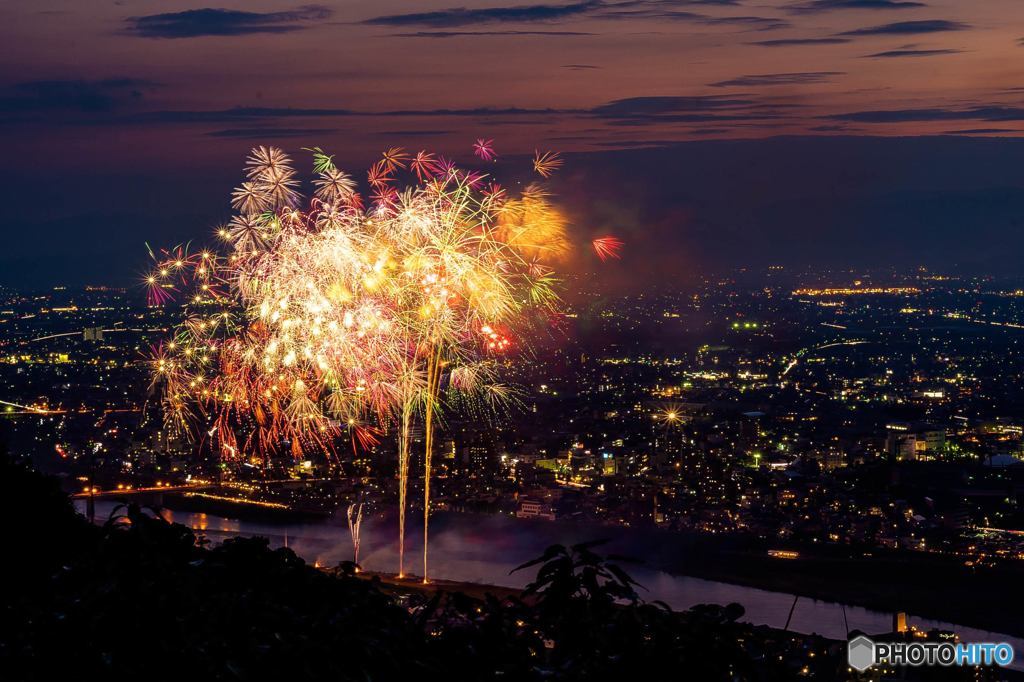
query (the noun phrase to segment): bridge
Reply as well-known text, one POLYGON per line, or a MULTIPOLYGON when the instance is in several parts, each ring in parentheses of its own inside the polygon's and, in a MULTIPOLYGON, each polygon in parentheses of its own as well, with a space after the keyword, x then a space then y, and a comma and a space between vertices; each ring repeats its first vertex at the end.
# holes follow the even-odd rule
POLYGON ((4 400, 0 400, 0 406, 5 407, 1 414, 30 414, 47 415, 64 414, 65 410, 53 410, 24 405, 4 400))
MULTIPOLYGON (((100 329, 104 334, 109 333, 133 332, 140 333, 147 333, 168 332, 166 328, 159 327, 155 328, 130 328, 118 327, 120 328, 100 329)), ((26 343, 32 343, 65 337, 80 336, 84 333, 82 329, 69 332, 55 333, 42 336, 27 340, 26 343)))
POLYGON ((122 487, 110 489, 100 489, 96 487, 70 495, 74 499, 118 499, 129 496, 144 495, 205 490, 216 488, 219 484, 213 483, 203 483, 201 484, 177 485, 161 485, 142 487, 122 487))
POLYGON ((180 485, 164 485, 137 487, 122 487, 105 490, 92 486, 83 491, 71 495, 72 499, 86 500, 86 517, 91 522, 95 522, 95 504, 97 500, 111 499, 116 500, 126 500, 130 498, 144 498, 137 501, 141 504, 157 507, 163 506, 163 495, 169 493, 205 490, 218 487, 216 483, 204 483, 200 484, 180 485))

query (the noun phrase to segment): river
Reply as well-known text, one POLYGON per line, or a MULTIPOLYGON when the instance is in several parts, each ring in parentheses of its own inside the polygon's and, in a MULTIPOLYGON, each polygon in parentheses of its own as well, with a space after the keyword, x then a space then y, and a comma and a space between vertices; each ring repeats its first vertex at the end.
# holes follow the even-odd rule
MULTIPOLYGON (((571 544, 602 538, 610 540, 600 551, 644 559, 651 539, 624 528, 597 527, 557 521, 525 520, 499 515, 474 515, 442 512, 432 516, 430 532, 430 564, 432 577, 456 581, 521 588, 532 579, 535 569, 512 573, 513 568, 538 556, 551 544, 571 544)), ((272 546, 287 546, 306 560, 328 566, 352 559, 351 537, 342 511, 329 519, 308 522, 279 524, 238 520, 200 513, 164 511, 165 517, 207 535, 214 542, 237 535, 267 537, 272 546)), ((746 611, 743 620, 782 629, 793 606, 794 595, 662 572, 642 565, 627 565, 626 570, 645 588, 640 595, 647 600, 660 600, 679 611, 700 603, 740 603, 746 611)), ((846 640, 847 627, 874 634, 891 631, 892 614, 846 605, 844 616, 842 604, 800 597, 793 612, 789 629, 803 634, 815 633, 833 639, 846 640)), ((367 516, 362 522, 360 564, 369 571, 393 572, 397 570, 397 529, 394 520, 367 516)), ((963 641, 992 641, 1012 643, 1016 652, 1024 652, 1024 639, 908 615, 908 623, 924 630, 935 628, 957 632, 963 641)), ((406 539, 407 570, 419 574, 422 564, 422 515, 411 514, 406 539)), ((96 519, 107 518, 117 503, 99 500, 96 504, 96 519)), ((1013 661, 1012 669, 1024 670, 1024 656, 1013 661)), ((84 511, 84 501, 78 501, 79 511, 84 511)))

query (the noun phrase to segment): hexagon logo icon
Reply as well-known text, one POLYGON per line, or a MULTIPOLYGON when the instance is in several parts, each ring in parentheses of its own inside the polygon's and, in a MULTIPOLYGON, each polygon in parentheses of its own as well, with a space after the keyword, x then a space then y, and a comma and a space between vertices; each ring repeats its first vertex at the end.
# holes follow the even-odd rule
POLYGON ((870 667, 874 662, 874 642, 865 636, 861 635, 848 642, 848 662, 851 667, 859 672, 862 672, 870 667))

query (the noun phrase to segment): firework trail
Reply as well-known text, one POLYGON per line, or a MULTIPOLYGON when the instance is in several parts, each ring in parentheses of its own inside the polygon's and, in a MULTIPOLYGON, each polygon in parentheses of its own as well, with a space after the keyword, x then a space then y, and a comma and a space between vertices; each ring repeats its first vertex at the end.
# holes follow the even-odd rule
POLYGON ((353 546, 354 556, 353 562, 358 570, 360 545, 360 536, 363 506, 362 503, 352 503, 347 510, 347 519, 353 546))

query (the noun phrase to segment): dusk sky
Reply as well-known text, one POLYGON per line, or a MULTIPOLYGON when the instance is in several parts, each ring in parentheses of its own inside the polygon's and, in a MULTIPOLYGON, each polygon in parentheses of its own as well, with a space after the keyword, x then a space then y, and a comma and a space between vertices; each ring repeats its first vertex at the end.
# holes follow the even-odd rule
POLYGON ((299 153, 301 147, 321 145, 352 171, 364 168, 385 147, 427 148, 465 159, 476 137, 491 137, 510 170, 536 148, 565 151, 568 161, 556 185, 581 236, 615 231, 628 241, 622 268, 663 276, 745 265, 954 265, 1015 273, 1021 268, 1008 254, 1024 245, 1018 215, 1024 215, 1024 143, 1014 139, 1024 128, 1024 6, 1017 0, 593 0, 548 3, 351 1, 304 5, 275 1, 207 4, 148 0, 105 2, 10 0, 0 5, 0 35, 6 56, 0 65, 0 138, 7 161, 0 172, 0 196, 6 208, 5 246, 0 252, 0 284, 41 286, 86 282, 128 285, 146 268, 145 242, 160 246, 203 237, 229 213, 226 198, 250 145, 271 143, 299 153))

